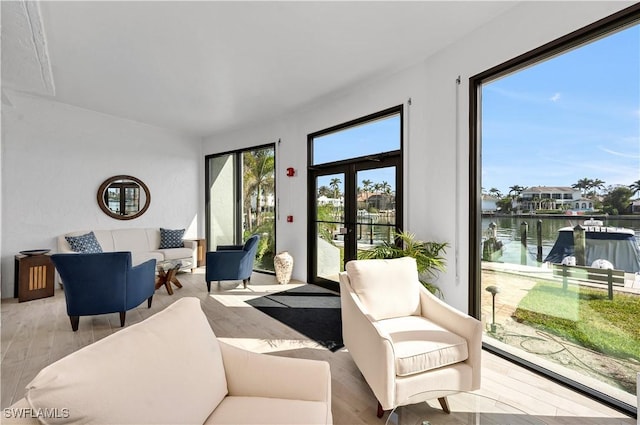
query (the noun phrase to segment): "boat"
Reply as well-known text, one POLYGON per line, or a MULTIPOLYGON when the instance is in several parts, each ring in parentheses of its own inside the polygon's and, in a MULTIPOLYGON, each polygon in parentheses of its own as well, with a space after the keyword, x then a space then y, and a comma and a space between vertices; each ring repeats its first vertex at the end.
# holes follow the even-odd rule
MULTIPOLYGON (((585 221, 581 226, 585 229, 586 243, 585 251, 586 259, 586 264, 593 267, 608 268, 612 267, 617 270, 623 270, 628 273, 640 273, 640 248, 633 229, 604 226, 602 221, 590 219, 585 221)), ((571 264, 575 262, 575 254, 573 234, 574 228, 569 226, 558 229, 558 236, 551 250, 544 261, 559 264, 571 264)))

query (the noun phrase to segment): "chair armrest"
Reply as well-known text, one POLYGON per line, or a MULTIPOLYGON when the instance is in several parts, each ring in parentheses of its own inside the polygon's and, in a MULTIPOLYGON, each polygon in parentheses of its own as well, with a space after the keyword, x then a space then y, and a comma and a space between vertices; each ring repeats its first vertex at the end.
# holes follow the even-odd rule
POLYGON ((239 251, 243 250, 243 245, 217 245, 216 248, 217 251, 223 251, 234 250, 239 250, 239 251))
POLYGON ((330 412, 331 392, 331 376, 328 362, 324 361, 284 357, 251 352, 220 342, 229 395, 234 396, 249 396, 325 402, 329 404, 330 412))
POLYGON ((476 389, 480 387, 481 356, 482 348, 482 325, 480 321, 450 306, 432 294, 425 288, 421 286, 420 289, 422 315, 433 322, 458 335, 466 339, 468 346, 468 358, 466 361, 473 369, 473 388, 476 389))
POLYGON ((230 264, 236 264, 236 267, 244 256, 245 256, 246 252, 242 251, 233 251, 210 251, 206 253, 206 262, 207 266, 211 267, 220 266, 227 266, 230 264))
POLYGON ((346 272, 341 272, 340 277, 340 287, 343 334, 343 339, 353 359, 384 409, 388 410, 394 407, 395 393, 395 356, 390 335, 378 326, 359 299, 357 295, 352 289, 346 272))
POLYGON ((136 280, 140 279, 144 279, 150 275, 155 276, 156 263, 156 259, 151 259, 132 267, 130 271, 130 277, 136 279, 136 280))
POLYGON ((143 263, 136 265, 130 269, 127 277, 126 294, 126 305, 127 309, 133 308, 137 306, 146 299, 153 295, 155 291, 155 279, 156 259, 150 259, 143 263))

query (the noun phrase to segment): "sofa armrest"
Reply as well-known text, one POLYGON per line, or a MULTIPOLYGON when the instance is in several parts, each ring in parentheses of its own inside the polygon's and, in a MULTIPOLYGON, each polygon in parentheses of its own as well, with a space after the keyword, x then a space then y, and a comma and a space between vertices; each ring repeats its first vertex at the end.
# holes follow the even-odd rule
POLYGON ((283 357, 247 351, 222 342, 220 342, 229 395, 234 396, 250 396, 325 402, 330 406, 331 398, 331 378, 329 364, 325 361, 283 357))
POLYGON ((422 315, 433 322, 458 335, 466 339, 468 346, 468 358, 466 361, 473 369, 473 389, 480 389, 480 381, 482 342, 482 325, 480 321, 452 307, 432 294, 425 288, 421 286, 421 305, 422 315))

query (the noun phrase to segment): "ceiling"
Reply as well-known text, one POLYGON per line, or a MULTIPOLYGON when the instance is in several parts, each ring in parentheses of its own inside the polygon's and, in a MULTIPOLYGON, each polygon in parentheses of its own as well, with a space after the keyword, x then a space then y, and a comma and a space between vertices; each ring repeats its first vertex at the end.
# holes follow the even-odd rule
POLYGON ((10 104, 12 90, 50 98, 57 101, 201 137, 272 119, 359 84, 388 75, 415 64, 486 23, 515 5, 517 1, 393 1, 353 2, 327 1, 311 2, 229 1, 161 2, 141 1, 6 2, 2 1, 2 74, 3 104, 10 104))

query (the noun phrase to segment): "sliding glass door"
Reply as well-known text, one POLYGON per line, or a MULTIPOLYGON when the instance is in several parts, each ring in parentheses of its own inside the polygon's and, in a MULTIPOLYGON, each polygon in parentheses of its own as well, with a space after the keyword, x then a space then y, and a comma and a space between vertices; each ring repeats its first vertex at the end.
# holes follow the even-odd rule
POLYGON ((253 234, 259 234, 261 238, 254 268, 258 271, 273 272, 273 257, 275 253, 275 203, 274 199, 275 189, 275 145, 268 145, 250 149, 207 156, 205 166, 206 191, 205 195, 206 207, 206 229, 208 250, 214 250, 217 245, 241 244, 253 234))

